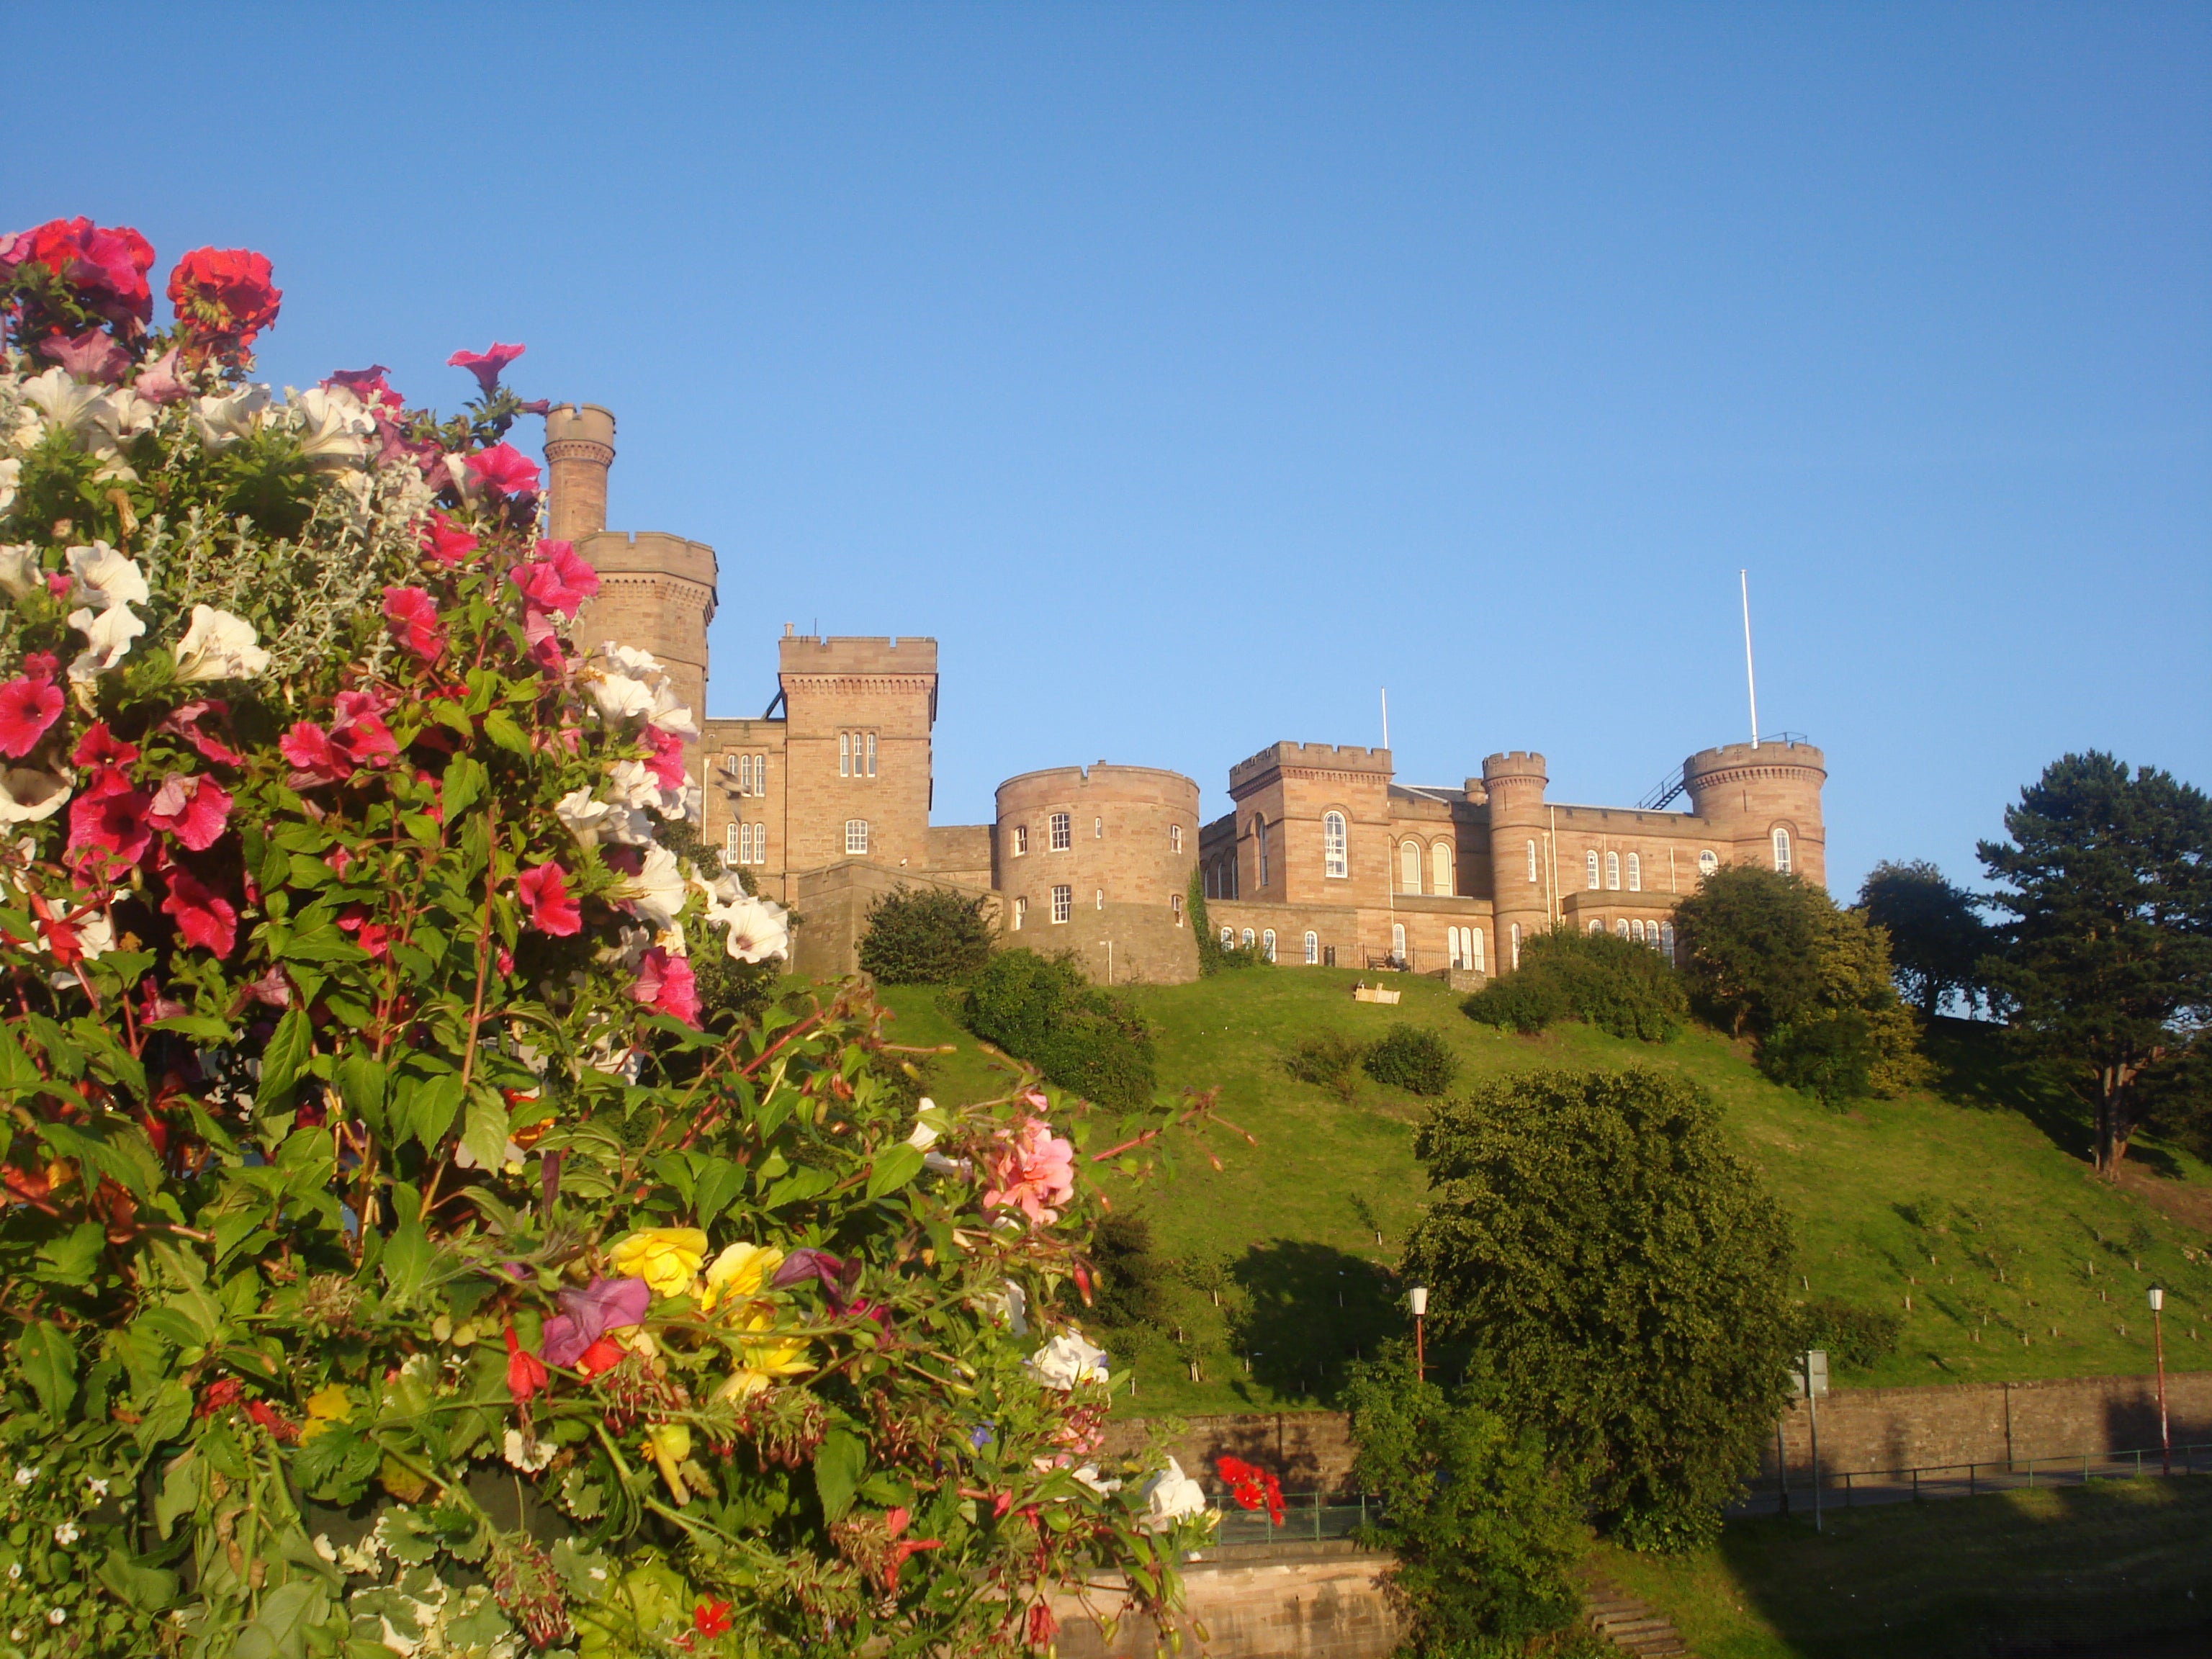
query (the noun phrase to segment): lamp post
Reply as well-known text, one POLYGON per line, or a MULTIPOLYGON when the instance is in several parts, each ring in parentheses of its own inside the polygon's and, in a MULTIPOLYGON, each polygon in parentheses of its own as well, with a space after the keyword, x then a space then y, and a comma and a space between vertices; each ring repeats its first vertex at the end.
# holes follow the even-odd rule
POLYGON ((2171 1476, 2170 1435, 2166 1407, 2162 1347, 2162 1319, 2163 1288, 2154 1285, 2147 1291, 2148 1305, 2153 1315, 2158 1401, 2160 1409, 2163 1474, 2171 1476))
POLYGON ((1425 1381, 1424 1322, 1429 1293, 1426 1286, 1414 1286, 1408 1290, 1408 1303, 1415 1322, 1417 1369, 1417 1381, 1425 1381))

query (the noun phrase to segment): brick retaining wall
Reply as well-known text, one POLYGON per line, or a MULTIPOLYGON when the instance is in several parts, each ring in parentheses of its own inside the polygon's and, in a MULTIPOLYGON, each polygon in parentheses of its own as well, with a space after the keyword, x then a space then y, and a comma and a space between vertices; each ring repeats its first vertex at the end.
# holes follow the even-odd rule
MULTIPOLYGON (((1265 1552, 1242 1551, 1228 1561, 1190 1560, 1184 1568, 1187 1613, 1206 1631, 1206 1651, 1215 1659, 1385 1659, 1395 1648, 1398 1624, 1382 1590, 1382 1576, 1391 1559, 1338 1545, 1280 1546, 1265 1552)), ((1062 1659, 1151 1659, 1169 1646, 1148 1620, 1132 1617, 1121 1624, 1109 1644, 1073 1596, 1055 1597, 1054 1611, 1063 1622, 1056 1646, 1062 1659)), ((1093 1598, 1102 1611, 1111 1613, 1116 1604, 1110 1592, 1093 1598)), ((1182 1650, 1194 1651, 1187 1637, 1182 1650)))

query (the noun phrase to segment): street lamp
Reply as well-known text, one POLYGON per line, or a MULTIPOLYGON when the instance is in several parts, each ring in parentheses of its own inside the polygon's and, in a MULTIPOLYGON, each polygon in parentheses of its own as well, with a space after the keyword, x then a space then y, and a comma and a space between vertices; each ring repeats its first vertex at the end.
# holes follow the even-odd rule
POLYGON ((2152 1285, 2147 1291, 2148 1305, 2153 1315, 2156 1362, 2157 1393, 2160 1421, 2163 1474, 2171 1476, 2170 1435, 2168 1425, 2163 1364, 2161 1315, 2164 1296, 2162 1286, 2152 1285))
POLYGON ((1429 1292, 1425 1286, 1414 1286, 1408 1290, 1408 1303, 1415 1321, 1417 1365, 1417 1380, 1425 1381, 1424 1322, 1429 1292))

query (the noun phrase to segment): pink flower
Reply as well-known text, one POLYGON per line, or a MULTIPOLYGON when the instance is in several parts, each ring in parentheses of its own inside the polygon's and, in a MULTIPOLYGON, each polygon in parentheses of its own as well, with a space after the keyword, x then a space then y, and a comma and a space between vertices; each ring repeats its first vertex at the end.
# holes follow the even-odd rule
POLYGON ((37 349, 81 380, 112 385, 119 380, 131 364, 130 356, 106 331, 94 328, 70 339, 52 338, 40 342, 37 349))
POLYGON ((455 526, 443 511, 434 511, 429 524, 425 526, 421 535, 421 546, 426 555, 449 567, 459 567, 479 545, 478 538, 455 526))
POLYGON ((696 1026, 700 1006, 694 971, 685 957, 672 955, 659 945, 646 949, 641 958, 637 977, 629 993, 635 1000, 696 1026))
POLYGON ((181 705, 164 721, 161 729, 183 738, 204 758, 216 763, 236 767, 245 765, 245 757, 228 746, 218 738, 198 730, 198 722, 210 714, 228 717, 228 702, 217 700, 201 700, 181 705))
POLYGON ((535 558, 517 564, 509 573, 511 580, 521 590, 530 605, 550 613, 574 614, 584 599, 598 594, 599 584, 594 568, 577 556, 568 542, 545 541, 537 544, 535 558))
POLYGON ((489 398, 497 388, 501 374, 507 365, 525 353, 526 347, 520 343, 511 345, 495 343, 483 353, 458 350, 448 358, 447 366, 463 367, 475 376, 485 398, 489 398))
MULTIPOLYGON (((0 276, 13 276, 22 264, 38 263, 75 292, 73 296, 84 309, 106 318, 128 337, 136 337, 152 316, 152 298, 146 276, 154 260, 153 249, 135 229, 124 227, 100 228, 81 216, 70 221, 57 220, 0 240, 0 276)), ((52 332, 60 320, 41 305, 25 305, 23 335, 52 332)))
POLYGON ((135 745, 115 739, 104 720, 94 722, 81 737, 72 754, 72 762, 79 767, 99 768, 127 766, 138 757, 139 750, 135 745))
POLYGON ((981 1197, 984 1208, 1012 1207, 1021 1209, 1033 1226, 1051 1224, 1059 1219, 1058 1207, 1072 1197, 1073 1147, 1069 1140, 1054 1135, 1047 1124, 1037 1119, 1025 1119, 1009 1139, 1002 1140, 984 1155, 984 1163, 989 1184, 981 1197))
POLYGON ((236 912, 229 902, 179 866, 172 866, 167 872, 168 892, 160 908, 177 920, 179 936, 186 945, 204 948, 220 957, 229 955, 235 940, 236 912))
POLYGON ((404 410, 404 399, 384 380, 389 371, 384 365, 372 365, 367 369, 353 371, 335 371, 321 383, 325 388, 335 387, 349 390, 379 421, 388 421, 404 410))
POLYGON ((198 852, 210 847, 222 834, 234 799, 212 779, 200 775, 173 774, 166 778, 153 797, 147 816, 149 824, 169 834, 187 848, 198 852))
POLYGON ((434 601, 423 589, 391 585, 383 589, 385 614, 395 637, 404 647, 426 662, 435 662, 444 652, 446 641, 434 601))
POLYGON ((341 930, 356 934, 356 944, 374 960, 382 960, 387 956, 392 929, 386 925, 368 921, 366 908, 357 904, 349 906, 337 917, 337 925, 341 930))
POLYGON ((272 965, 263 975, 243 985, 240 988, 246 997, 270 1007, 281 1009, 289 1006, 291 1002, 291 988, 281 966, 272 965))
POLYGON ((465 465, 482 483, 510 496, 535 492, 538 486, 538 468, 504 441, 492 447, 465 456, 465 465))
POLYGON ((175 402, 191 395, 193 388, 178 377, 177 371, 180 356, 179 349, 173 347, 167 352, 144 363, 131 386, 131 390, 146 401, 160 405, 175 402))
POLYGON ((46 674, 21 678, 0 686, 0 754, 18 757, 29 754, 59 716, 64 702, 62 691, 52 684, 50 668, 46 674))
POLYGON ((550 862, 520 872, 516 878, 517 894, 534 927, 550 936, 563 937, 577 934, 582 926, 579 905, 568 896, 565 884, 566 872, 557 862, 550 862))
POLYGON ((296 790, 319 784, 342 781, 351 775, 352 761, 332 742, 329 732, 315 721, 295 721, 278 743, 281 755, 295 768, 288 778, 289 786, 296 790))
POLYGON ((664 790, 680 790, 685 787, 686 778, 683 756, 683 738, 650 724, 642 728, 642 735, 653 751, 645 764, 664 790))
POLYGON ((380 716, 392 707, 392 700, 383 693, 351 690, 337 693, 331 738, 359 765, 381 765, 398 758, 396 740, 380 716))
POLYGON ((123 866, 137 863, 152 839, 148 817, 150 798, 132 787, 129 779, 118 768, 102 768, 70 804, 70 831, 67 844, 70 849, 88 849, 104 855, 106 861, 123 866))

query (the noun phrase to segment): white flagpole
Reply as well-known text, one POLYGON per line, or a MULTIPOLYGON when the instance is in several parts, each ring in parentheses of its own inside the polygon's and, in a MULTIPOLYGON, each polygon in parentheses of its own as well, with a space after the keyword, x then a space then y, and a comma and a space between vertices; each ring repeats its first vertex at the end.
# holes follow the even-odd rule
POLYGON ((1388 715, 1387 687, 1381 688, 1381 698, 1382 735, 1382 747, 1386 751, 1390 748, 1389 741, 1388 715))
POLYGON ((1759 734, 1756 703, 1755 676, 1753 672, 1750 616, 1748 604, 1747 570, 1740 569, 1740 581, 1741 586, 1744 633, 1746 645, 1747 679, 1749 697, 1753 750, 1759 747, 1759 734))

